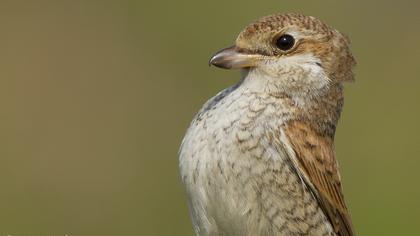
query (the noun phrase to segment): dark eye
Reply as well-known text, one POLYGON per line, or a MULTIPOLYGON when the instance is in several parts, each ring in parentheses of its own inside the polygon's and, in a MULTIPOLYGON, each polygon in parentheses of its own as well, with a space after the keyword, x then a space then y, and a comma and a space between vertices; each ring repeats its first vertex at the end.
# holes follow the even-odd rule
POLYGON ((276 46, 280 49, 284 51, 286 51, 290 49, 294 46, 295 40, 292 35, 284 34, 278 38, 276 42, 276 46))

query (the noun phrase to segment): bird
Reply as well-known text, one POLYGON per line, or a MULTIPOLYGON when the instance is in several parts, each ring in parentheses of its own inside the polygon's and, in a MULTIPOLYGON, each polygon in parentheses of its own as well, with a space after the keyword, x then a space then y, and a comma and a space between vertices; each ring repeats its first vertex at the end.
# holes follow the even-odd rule
POLYGON ((224 69, 239 69, 242 75, 236 84, 223 90, 207 101, 193 119, 182 141, 179 152, 179 171, 185 189, 195 234, 199 236, 234 236, 307 235, 354 236, 355 232, 343 193, 341 179, 334 149, 334 136, 343 105, 345 83, 354 81, 354 69, 356 61, 350 49, 349 37, 314 17, 296 13, 280 13, 263 17, 246 26, 239 34, 233 46, 223 49, 210 58, 209 64, 224 69))

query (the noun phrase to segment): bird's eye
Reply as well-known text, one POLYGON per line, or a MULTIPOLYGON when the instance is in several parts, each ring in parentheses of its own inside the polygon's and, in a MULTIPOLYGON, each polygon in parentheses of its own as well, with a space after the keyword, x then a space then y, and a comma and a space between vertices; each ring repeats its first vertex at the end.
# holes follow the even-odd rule
POLYGON ((293 36, 286 34, 284 34, 278 38, 276 42, 276 46, 280 49, 284 51, 286 51, 290 49, 294 46, 295 40, 293 36))

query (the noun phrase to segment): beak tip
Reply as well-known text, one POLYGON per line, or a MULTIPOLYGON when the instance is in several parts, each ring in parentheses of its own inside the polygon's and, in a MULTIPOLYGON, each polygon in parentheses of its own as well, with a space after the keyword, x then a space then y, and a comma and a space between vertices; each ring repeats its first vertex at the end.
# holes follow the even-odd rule
POLYGON ((208 62, 209 67, 213 66, 220 67, 220 60, 219 63, 217 59, 218 57, 217 53, 216 55, 212 56, 208 62))
POLYGON ((219 53, 221 52, 217 53, 211 57, 208 63, 210 67, 213 66, 224 69, 231 69, 231 63, 229 59, 228 59, 224 53, 219 53))

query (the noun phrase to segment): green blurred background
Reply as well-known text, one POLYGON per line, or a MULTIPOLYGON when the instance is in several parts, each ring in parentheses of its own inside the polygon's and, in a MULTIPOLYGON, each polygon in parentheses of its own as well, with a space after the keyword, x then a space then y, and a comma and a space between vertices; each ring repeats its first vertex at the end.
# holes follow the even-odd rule
POLYGON ((420 57, 420 2, 407 0, 347 1, 326 0, 322 1, 196 1, 192 0, 162 1, 15 1, 1 0, 0 9, 0 235, 193 235, 184 194, 178 172, 177 151, 185 131, 194 114, 209 97, 238 80, 238 72, 208 68, 207 62, 212 53, 232 44, 239 31, 250 22, 262 16, 277 12, 300 12, 318 17, 351 37, 353 53, 358 60, 356 83, 347 85, 345 107, 336 138, 336 148, 341 167, 346 197, 358 235, 416 235, 420 221, 420 146, 419 141, 420 57))

